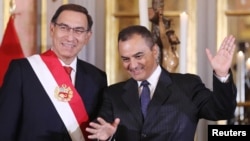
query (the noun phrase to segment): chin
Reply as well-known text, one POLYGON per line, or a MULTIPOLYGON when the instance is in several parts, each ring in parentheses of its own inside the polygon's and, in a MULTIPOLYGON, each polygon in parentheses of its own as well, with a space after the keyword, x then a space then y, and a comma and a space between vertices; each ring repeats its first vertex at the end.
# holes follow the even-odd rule
POLYGON ((140 75, 132 75, 132 78, 138 81, 145 80, 143 79, 145 78, 140 75))

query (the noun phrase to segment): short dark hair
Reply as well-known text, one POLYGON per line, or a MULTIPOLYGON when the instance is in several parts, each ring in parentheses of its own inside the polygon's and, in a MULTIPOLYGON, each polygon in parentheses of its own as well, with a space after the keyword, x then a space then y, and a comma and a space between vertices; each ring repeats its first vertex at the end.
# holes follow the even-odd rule
POLYGON ((89 15, 88 10, 84 7, 80 5, 74 4, 63 4, 65 5, 61 5, 56 11, 51 20, 51 23, 56 23, 58 17, 63 11, 68 10, 82 13, 86 15, 88 23, 88 29, 87 29, 88 31, 91 30, 93 23, 92 17, 89 15))
POLYGON ((150 48, 151 49, 154 45, 155 44, 152 34, 145 26, 137 25, 132 25, 130 26, 129 26, 121 30, 118 35, 118 42, 121 41, 126 41, 130 39, 133 35, 138 34, 136 35, 141 35, 143 39, 144 38, 146 42, 146 43, 150 48))

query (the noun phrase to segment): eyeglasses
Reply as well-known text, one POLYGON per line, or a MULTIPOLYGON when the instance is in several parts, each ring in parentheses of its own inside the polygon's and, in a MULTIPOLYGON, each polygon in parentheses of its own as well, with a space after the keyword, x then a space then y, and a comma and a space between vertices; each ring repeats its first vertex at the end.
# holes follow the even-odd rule
POLYGON ((82 27, 71 27, 66 24, 62 23, 57 24, 59 23, 54 23, 57 27, 58 25, 59 30, 63 32, 68 32, 66 33, 70 32, 71 28, 74 34, 75 33, 77 35, 82 35, 84 33, 90 31, 88 30, 87 30, 82 27))

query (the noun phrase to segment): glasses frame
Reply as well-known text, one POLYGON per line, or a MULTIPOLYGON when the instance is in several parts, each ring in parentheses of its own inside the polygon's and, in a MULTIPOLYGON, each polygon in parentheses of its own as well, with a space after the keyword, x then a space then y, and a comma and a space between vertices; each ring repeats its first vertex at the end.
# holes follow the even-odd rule
POLYGON ((54 22, 54 25, 57 26, 60 31, 68 33, 72 30, 74 34, 79 36, 80 35, 84 35, 82 34, 86 33, 90 31, 87 29, 82 28, 84 27, 70 27, 69 25, 62 23, 58 23, 54 22))

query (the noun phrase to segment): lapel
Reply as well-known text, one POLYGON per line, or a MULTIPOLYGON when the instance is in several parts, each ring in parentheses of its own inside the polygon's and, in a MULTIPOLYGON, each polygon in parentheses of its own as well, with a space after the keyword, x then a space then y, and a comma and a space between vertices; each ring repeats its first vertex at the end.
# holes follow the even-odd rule
MULTIPOLYGON (((84 63, 79 60, 78 58, 77 63, 76 71, 75 82, 75 87, 76 89, 79 93, 82 98, 82 100, 87 102, 87 101, 92 99, 88 99, 91 97, 87 95, 89 94, 88 92, 89 90, 87 89, 95 89, 93 82, 92 84, 92 79, 90 75, 88 73, 87 67, 85 67, 84 63)), ((89 110, 87 103, 86 105, 85 103, 87 111, 89 110)))
MULTIPOLYGON (((154 117, 157 113, 160 110, 158 110, 161 106, 168 98, 172 93, 168 87, 172 82, 168 72, 166 70, 162 69, 162 71, 152 99, 149 104, 148 110, 148 114, 146 120, 145 118, 144 125, 147 121, 149 122, 153 122, 150 120, 155 118, 154 117)), ((133 79, 129 79, 125 84, 123 88, 124 90, 123 95, 122 93, 122 98, 124 102, 136 119, 141 126, 143 123, 143 117, 141 112, 139 96, 138 90, 138 86, 137 82, 133 79)))
POLYGON ((157 85, 155 90, 154 95, 148 106, 148 112, 147 116, 145 120, 146 123, 147 119, 149 121, 154 118, 155 115, 157 115, 157 113, 162 104, 165 102, 172 93, 172 92, 169 88, 169 86, 172 82, 170 76, 169 78, 169 73, 165 70, 163 68, 157 85))
POLYGON ((75 86, 77 90, 78 90, 81 95, 84 94, 84 89, 86 88, 86 84, 83 84, 90 81, 86 80, 88 76, 89 75, 85 75, 86 73, 83 68, 83 65, 81 65, 80 60, 77 60, 76 71, 75 82, 75 86))
POLYGON ((133 79, 129 79, 124 86, 124 90, 125 90, 123 94, 122 93, 122 98, 127 107, 129 108, 131 112, 134 116, 138 122, 138 123, 142 124, 143 122, 143 117, 141 112, 140 103, 139 97, 138 86, 137 82, 133 79))

